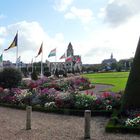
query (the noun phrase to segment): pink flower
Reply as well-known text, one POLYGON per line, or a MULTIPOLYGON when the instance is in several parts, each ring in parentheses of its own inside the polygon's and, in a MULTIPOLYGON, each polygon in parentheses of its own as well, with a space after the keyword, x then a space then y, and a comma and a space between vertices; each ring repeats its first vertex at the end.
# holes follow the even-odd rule
POLYGON ((107 98, 111 95, 110 94, 109 92, 104 92, 102 96, 104 97, 102 98, 107 98))

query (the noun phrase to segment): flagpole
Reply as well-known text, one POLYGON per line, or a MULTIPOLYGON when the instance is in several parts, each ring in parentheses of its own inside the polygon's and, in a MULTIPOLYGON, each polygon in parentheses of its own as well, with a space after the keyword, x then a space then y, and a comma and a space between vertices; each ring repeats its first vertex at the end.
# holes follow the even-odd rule
MULTIPOLYGON (((17 43, 16 56, 16 68, 18 68, 18 61, 17 63, 18 55, 18 40, 17 38, 17 43)), ((18 30, 17 32, 17 37, 18 35, 18 30)))
POLYGON ((42 49, 41 62, 41 79, 43 76, 43 46, 42 44, 42 49))
POLYGON ((1 67, 3 71, 3 53, 2 51, 1 58, 1 67))
POLYGON ((33 66, 34 68, 33 63, 33 57, 32 60, 32 74, 33 72, 33 66))
MULTIPOLYGON (((55 71, 56 69, 56 64, 57 58, 57 54, 56 52, 55 59, 55 71)), ((56 49, 57 51, 57 48, 56 49)))

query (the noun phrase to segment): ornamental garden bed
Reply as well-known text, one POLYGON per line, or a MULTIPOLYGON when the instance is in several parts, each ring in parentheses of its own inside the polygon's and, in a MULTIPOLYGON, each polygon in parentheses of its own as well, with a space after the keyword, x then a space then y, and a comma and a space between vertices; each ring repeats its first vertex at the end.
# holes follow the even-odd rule
POLYGON ((113 93, 109 92, 105 92, 101 94, 94 94, 94 91, 88 91, 88 90, 81 92, 81 90, 89 89, 94 87, 95 86, 91 84, 88 79, 81 77, 73 77, 73 78, 57 80, 53 79, 44 78, 34 81, 30 80, 26 81, 23 81, 19 88, 11 88, 10 90, 1 88, 0 93, 0 104, 1 106, 5 106, 24 109, 26 105, 31 105, 33 108, 33 110, 46 112, 50 112, 62 114, 74 115, 83 116, 84 112, 84 110, 88 109, 92 111, 92 116, 96 115, 109 116, 112 112, 113 109, 119 108, 120 104, 120 102, 121 94, 113 93))
POLYGON ((138 109, 134 109, 136 110, 126 110, 125 112, 121 113, 118 111, 114 111, 110 119, 105 128, 106 132, 121 133, 125 133, 140 134, 140 110, 138 109))

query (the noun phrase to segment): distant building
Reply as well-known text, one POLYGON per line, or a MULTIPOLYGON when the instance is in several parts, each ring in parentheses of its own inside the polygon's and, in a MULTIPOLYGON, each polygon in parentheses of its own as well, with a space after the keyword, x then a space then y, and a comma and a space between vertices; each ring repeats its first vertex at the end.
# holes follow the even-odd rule
POLYGON ((115 58, 113 58, 113 54, 112 53, 110 59, 105 59, 102 61, 102 65, 103 64, 110 66, 112 63, 116 63, 117 62, 115 58))
POLYGON ((121 64, 122 70, 127 70, 131 69, 132 61, 133 63, 133 58, 128 58, 130 59, 123 59, 119 60, 119 62, 117 63, 121 64))
POLYGON ((113 58, 113 54, 111 52, 111 56, 110 59, 104 59, 102 62, 102 63, 105 67, 106 70, 110 70, 111 69, 111 65, 114 63, 118 63, 117 62, 115 58, 113 58))
POLYGON ((15 67, 15 64, 11 62, 9 60, 7 61, 3 61, 3 67, 15 67))

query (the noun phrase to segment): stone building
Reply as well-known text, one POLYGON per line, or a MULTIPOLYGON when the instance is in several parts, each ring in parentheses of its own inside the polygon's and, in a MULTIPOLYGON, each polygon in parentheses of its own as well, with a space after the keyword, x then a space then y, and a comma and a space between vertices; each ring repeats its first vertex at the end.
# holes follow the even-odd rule
POLYGON ((113 54, 111 52, 111 56, 110 59, 105 59, 102 61, 102 65, 106 66, 105 67, 105 69, 110 70, 111 68, 111 66, 113 63, 117 63, 117 61, 114 57, 113 59, 113 54))
POLYGON ((59 72, 61 70, 69 72, 81 72, 82 68, 82 64, 81 57, 80 55, 74 55, 74 50, 72 45, 71 42, 70 42, 66 51, 65 62, 48 62, 49 70, 50 68, 51 73, 55 73, 54 72, 56 68, 59 72))
POLYGON ((105 64, 109 66, 113 63, 116 63, 117 62, 115 58, 113 58, 113 54, 112 53, 110 59, 104 59, 102 62, 102 64, 105 64))

